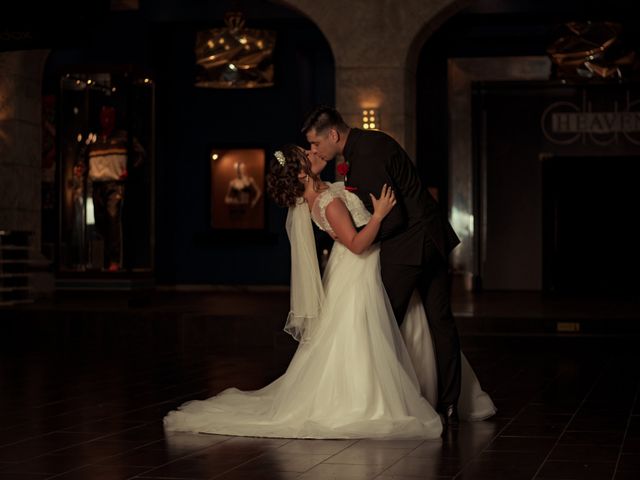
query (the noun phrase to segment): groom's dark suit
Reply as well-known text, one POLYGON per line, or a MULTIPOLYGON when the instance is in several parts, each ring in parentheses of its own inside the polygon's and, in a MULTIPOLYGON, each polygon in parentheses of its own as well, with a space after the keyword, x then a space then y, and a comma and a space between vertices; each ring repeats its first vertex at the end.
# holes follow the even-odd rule
POLYGON ((459 339, 450 306, 448 272, 448 253, 459 243, 459 239, 441 211, 438 204, 422 184, 416 168, 403 148, 389 136, 379 131, 368 131, 352 128, 349 133, 343 152, 345 159, 349 163, 346 185, 353 188, 368 209, 374 211, 369 193, 378 197, 384 183, 393 188, 398 202, 382 223, 378 237, 381 243, 380 255, 383 281, 398 323, 403 321, 412 292, 417 288, 421 295, 434 341, 438 371, 439 407, 456 404, 460 391, 461 368, 459 339))

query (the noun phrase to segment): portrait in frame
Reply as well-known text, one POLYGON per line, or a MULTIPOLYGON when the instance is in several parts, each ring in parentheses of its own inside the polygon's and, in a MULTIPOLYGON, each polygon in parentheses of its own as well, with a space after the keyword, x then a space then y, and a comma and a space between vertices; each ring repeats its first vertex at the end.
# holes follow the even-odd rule
POLYGON ((264 148, 214 148, 210 149, 211 181, 210 227, 214 230, 245 230, 250 231, 263 230, 265 226, 265 172, 266 152, 264 148))

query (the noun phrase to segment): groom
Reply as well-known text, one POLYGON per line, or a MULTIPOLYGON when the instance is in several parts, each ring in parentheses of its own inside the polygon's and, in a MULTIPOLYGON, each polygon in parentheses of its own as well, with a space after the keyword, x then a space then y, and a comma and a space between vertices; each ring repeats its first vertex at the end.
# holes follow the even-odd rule
POLYGON ((457 422, 457 401, 460 394, 461 376, 460 344, 450 304, 448 273, 448 254, 460 241, 440 210, 439 205, 422 184, 416 168, 403 148, 391 137, 379 131, 351 128, 346 124, 337 110, 327 106, 319 106, 309 114, 301 130, 310 144, 311 153, 325 163, 343 154, 346 164, 345 187, 359 196, 369 211, 374 211, 369 194, 377 195, 384 184, 391 185, 398 201, 397 205, 382 222, 377 240, 381 242, 380 256, 382 278, 398 324, 402 323, 413 291, 417 288, 420 292, 433 338, 437 362, 439 399, 436 408, 443 416, 446 424, 457 422))

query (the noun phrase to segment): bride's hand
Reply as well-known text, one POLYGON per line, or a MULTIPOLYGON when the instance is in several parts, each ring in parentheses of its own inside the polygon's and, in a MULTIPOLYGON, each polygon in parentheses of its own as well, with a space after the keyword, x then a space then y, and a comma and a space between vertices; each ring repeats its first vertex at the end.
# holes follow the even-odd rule
POLYGON ((385 184, 382 188, 379 200, 372 193, 370 195, 374 210, 373 217, 376 217, 380 222, 389 213, 396 204, 396 200, 395 195, 392 189, 385 184))

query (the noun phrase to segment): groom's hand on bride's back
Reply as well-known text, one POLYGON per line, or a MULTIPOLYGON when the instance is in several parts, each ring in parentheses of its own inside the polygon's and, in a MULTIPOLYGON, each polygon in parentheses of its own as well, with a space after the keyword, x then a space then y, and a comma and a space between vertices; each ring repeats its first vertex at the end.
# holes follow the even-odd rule
POLYGON ((372 216, 378 220, 381 221, 386 217, 396 204, 396 200, 395 195, 391 187, 384 184, 380 194, 380 198, 376 198, 372 193, 370 196, 373 206, 374 211, 372 216))

